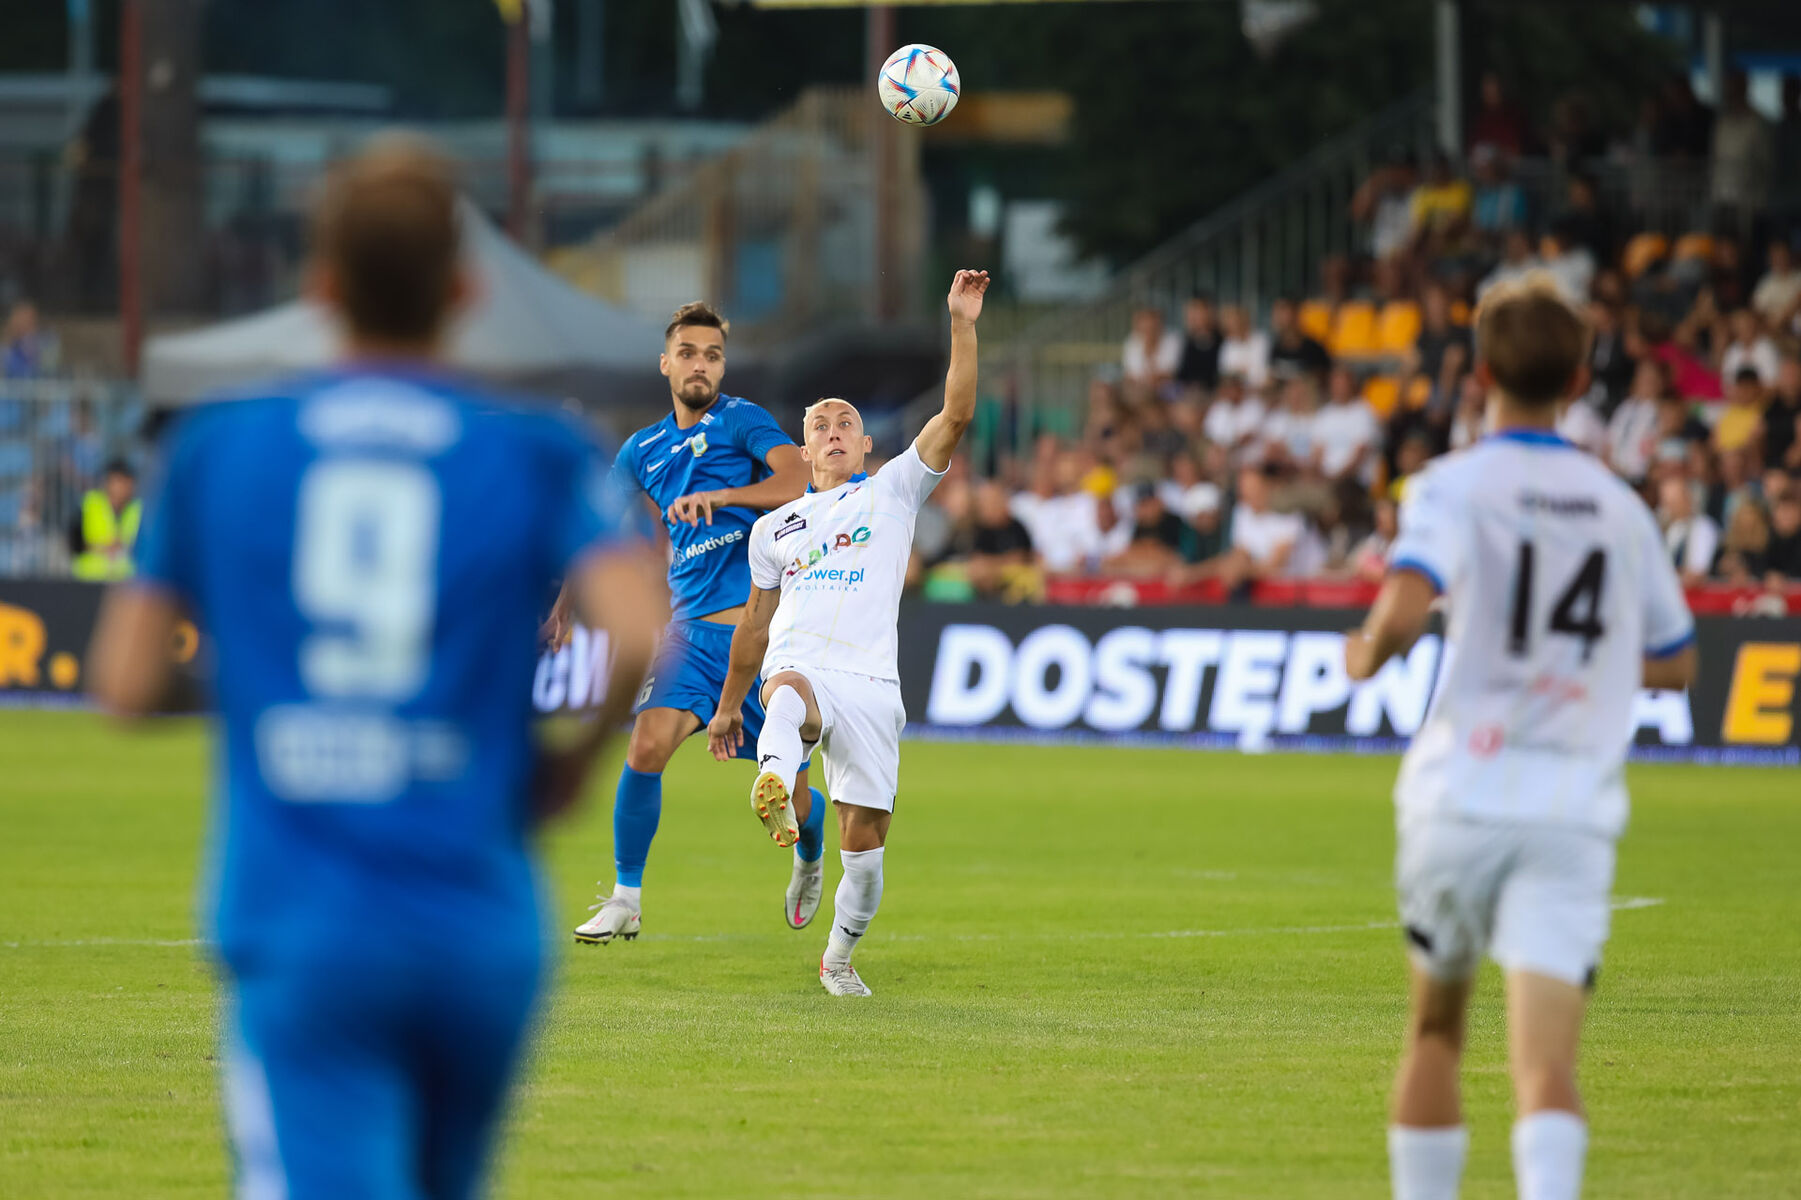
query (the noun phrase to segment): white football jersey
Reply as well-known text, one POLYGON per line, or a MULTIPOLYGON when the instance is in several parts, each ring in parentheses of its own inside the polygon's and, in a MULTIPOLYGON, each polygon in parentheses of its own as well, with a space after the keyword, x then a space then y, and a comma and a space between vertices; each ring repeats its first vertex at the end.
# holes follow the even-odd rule
POLYGON ((781 599, 772 621, 762 677, 785 668, 808 665, 898 681, 898 611, 911 553, 917 512, 943 475, 924 464, 914 444, 871 476, 860 473, 831 491, 809 493, 762 516, 752 528, 748 550, 753 585, 764 590, 781 588, 781 599))
POLYGON ((1429 711, 1405 758, 1395 792, 1401 819, 1433 815, 1547 822, 1618 836, 1628 810, 1622 770, 1632 737, 1634 699, 1642 681, 1642 659, 1679 653, 1694 638, 1694 621, 1654 520, 1643 501, 1599 462, 1549 431, 1500 432, 1431 465, 1407 492, 1390 569, 1416 569, 1442 593, 1446 609, 1446 661, 1429 711))

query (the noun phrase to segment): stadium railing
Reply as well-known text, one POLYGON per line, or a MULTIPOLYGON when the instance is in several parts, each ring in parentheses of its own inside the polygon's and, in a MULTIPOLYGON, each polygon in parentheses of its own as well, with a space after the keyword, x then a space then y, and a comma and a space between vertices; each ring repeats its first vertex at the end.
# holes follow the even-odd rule
POLYGON ((924 240, 925 195, 919 168, 920 139, 879 137, 886 114, 858 88, 814 88, 738 144, 678 177, 609 230, 582 245, 555 251, 550 264, 587 291, 647 314, 661 316, 698 294, 713 297, 732 315, 735 336, 767 342, 846 319, 874 319, 885 286, 898 311, 907 311, 916 298, 924 240), (882 203, 890 205, 886 273, 873 235, 882 203), (885 148, 893 155, 885 178, 879 159, 885 148))
POLYGON ((72 379, 0 379, 0 577, 64 577, 69 571, 67 532, 78 511, 83 493, 98 482, 108 461, 119 457, 142 467, 142 404, 133 386, 115 381, 72 379))

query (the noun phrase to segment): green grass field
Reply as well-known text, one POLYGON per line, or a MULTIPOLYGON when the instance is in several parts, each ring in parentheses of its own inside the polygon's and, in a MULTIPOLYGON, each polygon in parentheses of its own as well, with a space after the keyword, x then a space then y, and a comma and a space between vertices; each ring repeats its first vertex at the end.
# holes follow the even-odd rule
MULTIPOLYGON (((502 1197, 1385 1197, 1384 1104, 1402 1016, 1403 960, 1390 895, 1392 760, 910 744, 881 913, 858 958, 874 1000, 834 1002, 815 981, 824 924, 792 934, 777 912, 788 868, 746 811, 747 767, 717 767, 690 745, 672 768, 646 894, 646 935, 634 944, 568 951, 498 1170, 502 1197)), ((205 756, 200 727, 170 722, 127 738, 84 715, 0 713, 0 1197, 222 1195, 228 1171, 216 1103, 214 984, 192 934, 205 756)), ((1589 1031, 1583 1077, 1593 1117, 1590 1197, 1801 1197, 1801 774, 1660 766, 1634 770, 1635 821, 1622 850, 1618 893, 1659 902, 1619 912, 1589 1031)), ((1503 1044, 1492 968, 1479 996, 1467 1084, 1473 1144, 1465 1196, 1511 1197, 1503 1044)), ((561 926, 573 924, 610 868, 610 778, 588 810, 549 842, 561 926)))

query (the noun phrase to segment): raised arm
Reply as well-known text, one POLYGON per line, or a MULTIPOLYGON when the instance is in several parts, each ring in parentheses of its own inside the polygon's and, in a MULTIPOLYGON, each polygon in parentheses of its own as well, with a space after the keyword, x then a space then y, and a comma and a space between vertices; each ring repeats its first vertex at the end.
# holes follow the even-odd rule
POLYGON ((780 588, 766 589, 753 585, 743 616, 735 629, 730 645, 728 669, 715 715, 708 727, 709 750, 718 761, 730 761, 743 743, 742 705, 761 665, 768 646, 770 624, 781 599, 780 588))
POLYGON ((915 443, 921 458, 934 472, 946 471, 958 444, 974 418, 977 380, 977 343, 975 324, 980 315, 989 277, 986 271, 958 270, 946 301, 951 317, 952 342, 943 409, 926 424, 915 443))

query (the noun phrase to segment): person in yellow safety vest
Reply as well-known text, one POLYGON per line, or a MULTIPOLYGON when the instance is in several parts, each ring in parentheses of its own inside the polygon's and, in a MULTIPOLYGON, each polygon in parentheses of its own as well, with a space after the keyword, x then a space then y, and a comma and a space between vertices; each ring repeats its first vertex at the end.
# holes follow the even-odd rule
POLYGON ((122 458, 107 463, 102 486, 86 492, 69 532, 74 576, 82 580, 105 581, 129 578, 135 572, 131 556, 139 528, 142 502, 136 497, 135 472, 122 458))

